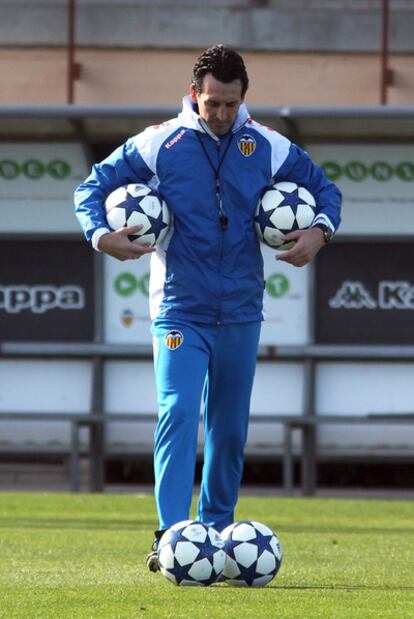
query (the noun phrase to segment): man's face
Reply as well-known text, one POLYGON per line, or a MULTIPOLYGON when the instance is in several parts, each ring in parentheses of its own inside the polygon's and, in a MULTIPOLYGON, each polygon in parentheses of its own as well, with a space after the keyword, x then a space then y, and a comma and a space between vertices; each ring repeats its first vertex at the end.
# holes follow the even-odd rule
POLYGON ((198 104, 199 114, 207 124, 209 128, 215 135, 220 136, 228 132, 235 120, 240 106, 243 101, 241 93, 242 87, 241 79, 237 79, 229 83, 224 83, 215 79, 211 73, 207 73, 203 80, 203 86, 201 94, 197 94, 192 84, 189 91, 194 102, 198 104))

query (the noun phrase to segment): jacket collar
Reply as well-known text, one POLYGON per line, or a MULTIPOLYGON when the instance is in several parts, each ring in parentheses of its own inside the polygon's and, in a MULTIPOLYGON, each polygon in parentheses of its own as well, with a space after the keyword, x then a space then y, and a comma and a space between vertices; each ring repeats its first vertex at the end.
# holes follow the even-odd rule
MULTIPOLYGON (((178 118, 182 126, 207 133, 212 138, 217 140, 218 138, 208 127, 207 125, 195 110, 193 104, 191 97, 188 95, 183 97, 183 106, 178 118)), ((240 106, 235 122, 234 122, 231 130, 234 134, 242 127, 243 127, 250 118, 246 105, 243 102, 240 106)))

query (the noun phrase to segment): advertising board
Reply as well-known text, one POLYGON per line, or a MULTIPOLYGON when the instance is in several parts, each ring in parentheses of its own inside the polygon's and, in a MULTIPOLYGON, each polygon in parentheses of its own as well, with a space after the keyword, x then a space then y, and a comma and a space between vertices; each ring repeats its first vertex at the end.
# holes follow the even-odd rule
POLYGON ((412 243, 372 242, 334 242, 316 257, 315 339, 318 343, 331 344, 414 344, 414 331, 412 327, 414 318, 414 281, 412 265, 414 264, 414 247, 412 243))
POLYGON ((79 241, 62 241, 2 240, 0 244, 0 263, 2 267, 0 273, 0 340, 33 341, 92 341, 94 334, 94 292, 93 253, 86 243, 79 241))
POLYGON ((0 233, 13 233, 76 232, 82 234, 74 213, 73 202, 73 191, 85 179, 89 172, 89 166, 82 144, 73 142, 3 142, 0 146, 0 233))
MULTIPOLYGON (((137 261, 120 262, 105 255, 104 270, 105 293, 105 318, 104 323, 105 341, 109 343, 120 343, 151 344, 148 292, 149 288, 149 258, 145 256, 137 261)), ((299 345, 307 343, 309 330, 308 311, 308 268, 299 269, 275 260, 276 252, 263 246, 266 285, 265 302, 266 319, 262 325, 261 345, 277 345, 288 344, 299 345)))
POLYGON ((342 224, 339 230, 340 235, 406 235, 408 230, 414 230, 414 158, 412 145, 406 144, 308 144, 307 149, 314 160, 323 168, 326 175, 337 184, 343 194, 342 224))

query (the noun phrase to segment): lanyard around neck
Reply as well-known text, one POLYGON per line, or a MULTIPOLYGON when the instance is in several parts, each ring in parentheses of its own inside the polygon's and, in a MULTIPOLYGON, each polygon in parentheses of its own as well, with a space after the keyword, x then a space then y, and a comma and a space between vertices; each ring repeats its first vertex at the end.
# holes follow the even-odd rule
POLYGON ((228 217, 223 206, 221 194, 220 178, 219 174, 221 166, 224 160, 230 146, 231 142, 233 138, 233 132, 229 139, 223 154, 219 161, 217 168, 213 162, 198 132, 196 130, 196 135, 204 152, 209 163, 214 173, 215 177, 215 189, 217 201, 219 209, 220 217, 220 222, 222 230, 227 230, 228 226, 228 217))

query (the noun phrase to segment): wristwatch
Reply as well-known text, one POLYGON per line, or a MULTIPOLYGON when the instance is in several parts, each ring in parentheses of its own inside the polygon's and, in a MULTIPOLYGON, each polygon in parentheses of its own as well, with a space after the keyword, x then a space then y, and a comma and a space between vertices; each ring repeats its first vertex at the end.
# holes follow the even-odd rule
POLYGON ((333 234, 331 228, 323 224, 316 224, 313 227, 321 229, 323 233, 324 242, 328 243, 332 240, 333 234))

